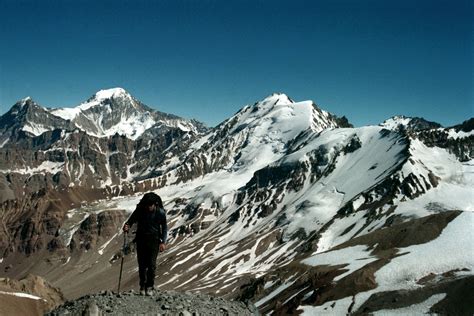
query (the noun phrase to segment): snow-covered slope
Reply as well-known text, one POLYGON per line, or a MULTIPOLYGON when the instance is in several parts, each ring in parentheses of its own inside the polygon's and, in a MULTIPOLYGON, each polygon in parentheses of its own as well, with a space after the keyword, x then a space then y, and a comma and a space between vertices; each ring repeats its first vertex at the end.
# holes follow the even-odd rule
MULTIPOLYGON (((237 291, 248 279, 257 278, 265 283, 253 296, 262 311, 276 309, 276 301, 295 307, 293 298, 313 295, 318 287, 302 283, 306 270, 292 267, 298 262, 317 266, 315 272, 323 265, 347 266, 344 275, 334 266, 334 282, 342 286, 362 271, 389 262, 392 255, 372 252, 370 247, 363 244, 337 252, 338 248, 353 240, 381 232, 395 223, 410 226, 413 219, 434 216, 440 212, 449 216, 451 210, 472 211, 472 161, 464 163, 445 149, 425 145, 420 139, 381 127, 366 127, 354 129, 341 129, 327 121, 318 130, 318 117, 308 103, 280 102, 278 97, 273 96, 253 106, 245 108, 197 143, 184 163, 163 176, 170 181, 158 191, 166 200, 173 228, 171 240, 173 246, 162 263, 165 274, 160 277, 162 287, 231 293, 237 291), (276 279, 271 276, 281 270, 294 271, 276 279), (295 127, 288 134, 282 133, 287 125, 295 127)), ((384 292, 391 287, 395 290, 403 289, 395 284, 401 279, 386 279, 362 285, 378 289, 353 299, 362 289, 355 287, 344 296, 342 288, 338 294, 345 312, 350 308, 354 311, 368 301, 371 294, 384 292)), ((420 279, 431 273, 438 275, 458 268, 472 271, 472 256, 451 257, 449 264, 440 263, 436 268, 427 267, 418 273, 420 279)), ((409 245, 435 240, 436 235, 425 236, 424 230, 416 230, 409 245)), ((463 248, 474 240, 465 225, 461 233, 467 236, 463 248)), ((320 305, 319 313, 333 302, 328 303, 314 302, 320 305)), ((127 208, 131 200, 126 199, 117 205, 127 208)), ((393 255, 404 252, 393 245, 391 249, 393 255)), ((418 280, 413 276, 405 284, 418 280)), ((256 284, 251 282, 249 288, 255 288, 256 284)))
MULTIPOLYGON (((338 127, 335 117, 315 106, 311 101, 295 102, 283 94, 274 94, 251 106, 246 106, 230 118, 218 126, 193 144, 178 166, 167 175, 168 183, 183 182, 209 174, 214 178, 228 179, 231 175, 233 179, 231 187, 238 188, 249 181, 254 172, 283 157, 294 139, 301 133, 318 133, 325 129, 338 127)), ((215 195, 221 195, 221 190, 216 190, 215 195)))
MULTIPOLYGON (((216 284, 226 279, 230 282, 250 273, 258 275, 265 272, 282 260, 290 260, 298 254, 298 247, 305 243, 297 235, 308 236, 320 230, 337 216, 340 209, 362 193, 368 191, 381 182, 404 162, 407 143, 397 134, 384 135, 378 126, 358 129, 329 129, 300 140, 294 146, 299 149, 284 153, 272 160, 268 160, 268 152, 263 149, 255 152, 254 161, 264 162, 259 170, 248 170, 245 166, 240 170, 220 171, 208 173, 194 180, 164 187, 159 192, 169 201, 178 201, 168 205, 178 216, 172 220, 177 234, 181 226, 185 232, 187 227, 197 233, 204 225, 207 229, 189 240, 182 241, 176 249, 170 250, 181 264, 170 268, 169 273, 181 276, 172 282, 173 286, 180 286, 179 281, 187 278, 188 262, 192 262, 195 270, 201 268, 211 262, 221 262, 222 269, 214 269, 199 278, 204 282, 212 280, 216 284), (198 249, 208 243, 208 251, 188 257, 183 249, 198 249), (259 245, 264 248, 255 253, 259 245), (191 208, 191 204, 194 211, 181 208, 191 208), (260 237, 254 238, 256 231, 260 237), (275 234, 280 236, 278 241, 275 234)), ((334 242, 326 235, 325 244, 319 247, 331 247, 334 242)))

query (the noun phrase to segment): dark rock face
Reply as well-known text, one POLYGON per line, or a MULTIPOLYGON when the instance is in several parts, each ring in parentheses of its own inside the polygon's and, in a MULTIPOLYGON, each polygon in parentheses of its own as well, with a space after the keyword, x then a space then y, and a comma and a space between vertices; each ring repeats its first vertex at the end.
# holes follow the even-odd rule
MULTIPOLYGON (((5 257, 13 253, 19 253, 27 255, 31 255, 43 249, 54 251, 59 249, 63 249, 64 245, 61 240, 57 238, 58 232, 66 217, 66 210, 80 206, 82 202, 88 200, 93 201, 98 199, 107 197, 107 192, 101 189, 91 190, 85 190, 77 188, 59 191, 43 189, 23 199, 6 201, 0 204, 0 211, 3 225, 0 225, 0 256, 5 257)), ((104 218, 104 223, 108 221, 104 218)), ((113 224, 117 225, 117 221, 113 224)))
MULTIPOLYGON (((447 149, 450 152, 457 156, 459 160, 464 162, 470 160, 474 158, 474 135, 466 137, 453 138, 449 137, 449 130, 428 130, 424 131, 414 134, 421 140, 429 147, 434 147, 434 146, 447 149)), ((464 125, 460 125, 458 131, 465 131, 461 129, 468 129, 470 125, 469 121, 466 121, 464 125)))
POLYGON ((77 248, 81 250, 85 250, 96 249, 98 244, 104 242, 113 237, 117 230, 126 219, 125 214, 119 211, 105 211, 98 214, 92 213, 81 223, 79 228, 72 238, 70 248, 73 252, 77 248))
POLYGON ((343 149, 343 152, 346 154, 351 153, 355 151, 360 148, 361 148, 361 143, 360 139, 356 136, 354 136, 350 141, 348 145, 343 149))
POLYGON ((130 170, 131 173, 137 174, 134 179, 139 181, 145 179, 159 176, 166 172, 167 168, 163 166, 164 162, 171 157, 180 157, 188 148, 191 143, 196 140, 197 135, 177 129, 164 128, 158 133, 154 133, 153 137, 146 135, 138 139, 134 145, 134 149, 135 154, 133 158, 134 163, 130 170), (151 169, 151 172, 146 172, 147 169, 151 169))
POLYGON ((17 103, 6 113, 0 117, 0 144, 3 144, 6 139, 10 138, 9 145, 14 144, 28 136, 34 136, 39 135, 43 131, 55 129, 70 130, 74 130, 74 125, 69 121, 67 121, 50 113, 36 103, 31 98, 27 98, 17 103))
POLYGON ((80 298, 74 301, 69 301, 47 314, 51 316, 70 315, 83 315, 116 314, 137 314, 172 315, 249 315, 260 315, 253 304, 227 300, 217 297, 207 295, 188 293, 190 292, 181 293, 170 291, 155 291, 154 296, 143 296, 139 295, 132 290, 118 294, 106 291, 98 294, 88 295, 80 298))
POLYGON ((413 131, 420 130, 435 129, 440 128, 443 126, 441 124, 434 122, 428 121, 422 118, 416 117, 414 117, 410 122, 408 128, 409 129, 413 131))
POLYGON ((353 124, 350 123, 346 116, 338 117, 334 115, 332 115, 335 120, 337 123, 339 127, 344 128, 352 128, 354 127, 353 124))
POLYGON ((466 133, 471 131, 474 130, 474 118, 471 118, 465 121, 460 124, 450 127, 452 128, 457 132, 461 131, 466 133))
POLYGON ((157 176, 167 169, 162 169, 163 162, 171 157, 179 156, 187 149, 187 145, 195 139, 196 135, 184 132, 179 129, 167 129, 158 137, 147 140, 141 138, 135 141, 124 136, 116 135, 109 138, 97 138, 80 131, 67 133, 57 130, 34 137, 26 137, 18 141, 15 147, 0 148, 0 178, 4 180, 0 181, 0 190, 4 192, 1 197, 2 201, 27 196, 43 189, 50 190, 64 190, 72 186, 88 188, 102 188, 157 176))

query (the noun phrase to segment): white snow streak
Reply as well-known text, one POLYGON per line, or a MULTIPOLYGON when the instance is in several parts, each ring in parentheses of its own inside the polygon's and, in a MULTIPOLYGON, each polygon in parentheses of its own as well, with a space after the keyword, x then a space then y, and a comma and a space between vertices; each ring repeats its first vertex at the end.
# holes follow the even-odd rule
POLYGON ((45 300, 40 297, 32 295, 27 293, 19 292, 12 292, 0 291, 0 294, 15 296, 19 297, 32 299, 37 300, 45 300))

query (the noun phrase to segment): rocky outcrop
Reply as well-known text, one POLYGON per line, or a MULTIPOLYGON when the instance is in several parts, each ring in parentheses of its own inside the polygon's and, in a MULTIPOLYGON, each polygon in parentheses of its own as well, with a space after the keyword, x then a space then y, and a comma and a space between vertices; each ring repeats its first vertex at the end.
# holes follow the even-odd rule
MULTIPOLYGON (((41 250, 46 249, 53 251, 65 247, 58 238, 59 231, 66 218, 67 210, 80 206, 86 201, 94 201, 108 196, 107 191, 100 189, 87 189, 74 188, 60 191, 43 189, 21 200, 9 200, 0 204, 0 212, 2 215, 0 218, 0 257, 6 257, 12 253, 18 253, 30 255, 41 250)), ((104 222, 107 222, 107 218, 104 218, 104 222)))
MULTIPOLYGON (((465 162, 470 160, 474 158, 474 135, 467 136, 463 137, 450 137, 449 130, 426 130, 416 134, 416 137, 420 138, 427 146, 432 147, 437 147, 444 148, 458 157, 459 160, 465 162)), ((459 128, 454 128, 454 130, 468 132, 473 130, 468 130, 468 128, 472 128, 472 122, 470 125, 468 120, 464 125, 460 125, 459 128)))
POLYGON ((96 249, 99 244, 102 244, 113 237, 125 221, 126 217, 124 213, 115 209, 114 211, 105 211, 98 214, 92 213, 84 220, 81 223, 78 230, 73 234, 69 247, 71 251, 78 250, 87 250, 96 249))

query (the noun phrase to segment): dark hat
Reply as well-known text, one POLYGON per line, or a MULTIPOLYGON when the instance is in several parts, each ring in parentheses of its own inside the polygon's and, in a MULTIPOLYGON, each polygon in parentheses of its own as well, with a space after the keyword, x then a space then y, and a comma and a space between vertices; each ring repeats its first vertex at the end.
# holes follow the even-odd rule
POLYGON ((158 204, 161 208, 162 204, 162 201, 160 197, 160 196, 153 192, 148 192, 150 193, 146 193, 142 198, 140 202, 140 204, 145 205, 149 205, 158 204))

